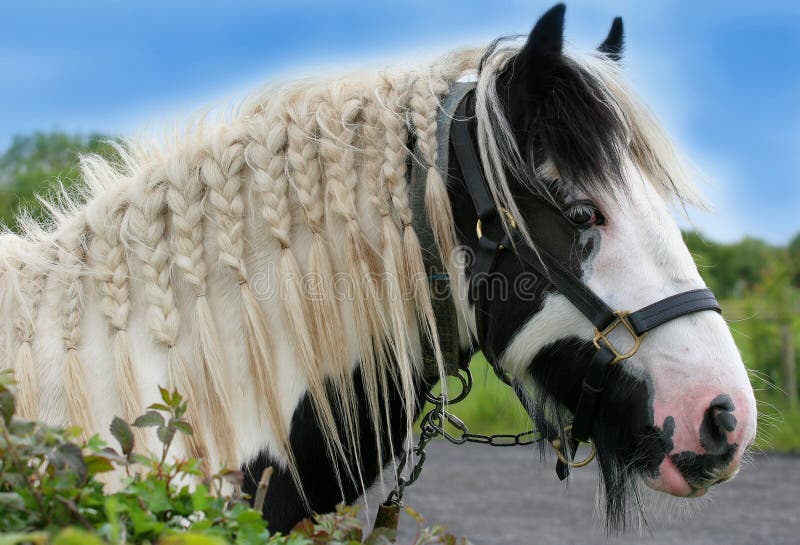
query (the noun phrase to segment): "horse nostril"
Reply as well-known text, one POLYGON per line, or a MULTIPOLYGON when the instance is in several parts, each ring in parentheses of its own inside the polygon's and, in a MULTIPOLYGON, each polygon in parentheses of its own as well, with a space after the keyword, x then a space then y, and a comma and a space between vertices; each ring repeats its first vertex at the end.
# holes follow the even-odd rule
POLYGON ((716 421, 717 425, 724 429, 728 432, 734 431, 737 422, 735 416, 731 412, 723 410, 717 409, 713 409, 714 420, 716 421))
POLYGON ((728 444, 727 437, 727 433, 735 430, 737 421, 733 413, 735 407, 729 395, 723 394, 714 398, 705 413, 700 430, 700 438, 701 444, 705 449, 711 453, 719 452, 725 449, 728 444))

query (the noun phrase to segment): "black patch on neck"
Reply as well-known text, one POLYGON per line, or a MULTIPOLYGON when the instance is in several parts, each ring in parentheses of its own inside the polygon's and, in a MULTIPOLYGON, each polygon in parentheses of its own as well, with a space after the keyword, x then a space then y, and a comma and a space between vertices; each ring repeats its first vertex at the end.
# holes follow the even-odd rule
MULTIPOLYGON (((348 472, 342 460, 331 460, 309 396, 306 393, 293 414, 290 435, 290 442, 304 490, 310 504, 310 509, 305 506, 290 474, 265 452, 243 467, 245 477, 244 492, 254 498, 260 476, 266 467, 274 468, 263 511, 264 518, 268 521, 270 531, 288 533, 299 521, 316 513, 326 513, 334 511, 337 504, 343 502, 350 504, 364 493, 360 484, 347 479, 348 472), (338 465, 344 490, 340 490, 335 470, 338 465)), ((401 394, 396 384, 389 383, 389 420, 381 410, 381 429, 390 434, 396 452, 389 452, 389 439, 385 436, 382 446, 383 460, 377 460, 374 429, 367 403, 362 373, 359 367, 353 374, 357 403, 357 412, 360 441, 357 455, 360 459, 363 478, 367 488, 374 484, 384 466, 402 452, 405 436, 406 417, 401 394)), ((356 458, 349 445, 344 445, 350 473, 356 475, 356 458)), ((419 379, 416 385, 419 399, 423 399, 429 387, 419 379)), ((340 437, 346 437, 343 420, 337 418, 337 429, 340 437)), ((333 383, 327 379, 326 386, 331 400, 337 399, 333 391, 333 383)), ((422 409, 419 403, 414 409, 416 417, 422 409)), ((342 408, 332 403, 335 412, 342 408)), ((380 395, 381 407, 384 399, 380 395)))

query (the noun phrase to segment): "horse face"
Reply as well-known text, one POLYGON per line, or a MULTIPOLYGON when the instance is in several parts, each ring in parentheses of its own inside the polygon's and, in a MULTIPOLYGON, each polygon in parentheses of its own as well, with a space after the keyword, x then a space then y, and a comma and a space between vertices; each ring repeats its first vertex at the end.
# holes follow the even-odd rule
MULTIPOLYGON (((563 7, 555 7, 536 24, 527 43, 497 79, 498 96, 518 146, 539 191, 507 172, 516 207, 536 245, 552 254, 615 310, 633 311, 676 293, 705 287, 668 207, 665 184, 653 179, 655 170, 642 167, 640 136, 622 135, 603 101, 604 89, 592 82, 593 72, 562 56, 563 7)), ((743 363, 723 318, 715 312, 705 311, 672 320, 648 333, 635 355, 613 367, 593 418, 592 433, 605 483, 610 518, 624 512, 624 494, 629 484, 641 479, 652 488, 678 496, 701 496, 709 486, 732 477, 755 434, 756 410, 754 396, 743 363)), ((512 375, 532 382, 557 423, 564 408, 574 411, 591 354, 594 326, 552 286, 532 275, 509 250, 498 259, 495 271, 508 280, 509 298, 486 305, 488 329, 482 349, 512 375)), ((621 52, 621 21, 617 20, 600 50, 615 61, 621 52)), ((630 346, 632 339, 620 328, 612 333, 612 340, 621 347, 630 346)), ((459 233, 468 233, 469 221, 459 220, 459 233)))

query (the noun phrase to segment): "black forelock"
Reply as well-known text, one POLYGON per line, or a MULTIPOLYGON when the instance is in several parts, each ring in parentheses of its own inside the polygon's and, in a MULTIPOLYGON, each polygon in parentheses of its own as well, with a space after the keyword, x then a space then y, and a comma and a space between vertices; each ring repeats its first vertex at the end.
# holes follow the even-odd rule
POLYGON ((604 82, 585 66, 565 55, 552 56, 534 63, 526 62, 518 56, 511 59, 498 78, 498 95, 514 132, 521 153, 532 167, 531 175, 536 177, 536 169, 546 159, 550 159, 562 178, 589 195, 625 193, 624 163, 628 152, 628 121, 604 82))

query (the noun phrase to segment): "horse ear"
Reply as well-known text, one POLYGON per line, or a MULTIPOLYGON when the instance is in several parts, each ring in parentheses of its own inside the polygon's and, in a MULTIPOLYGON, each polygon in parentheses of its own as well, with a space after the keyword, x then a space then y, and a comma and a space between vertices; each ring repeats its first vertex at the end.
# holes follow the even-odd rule
POLYGON ((621 62, 624 45, 624 34, 622 18, 621 17, 617 17, 613 20, 611 28, 606 38, 598 48, 599 52, 604 54, 610 59, 616 62, 621 62))
POLYGON ((564 18, 566 7, 562 2, 552 7, 537 21, 530 34, 527 42, 520 53, 520 57, 526 60, 531 60, 543 57, 556 56, 560 55, 563 47, 564 18))
POLYGON ((556 70, 562 58, 565 5, 560 2, 543 14, 533 27, 526 43, 505 70, 499 79, 498 89, 505 92, 505 102, 508 116, 515 128, 521 130, 526 118, 526 113, 530 100, 535 100, 544 96, 552 89, 556 70))

